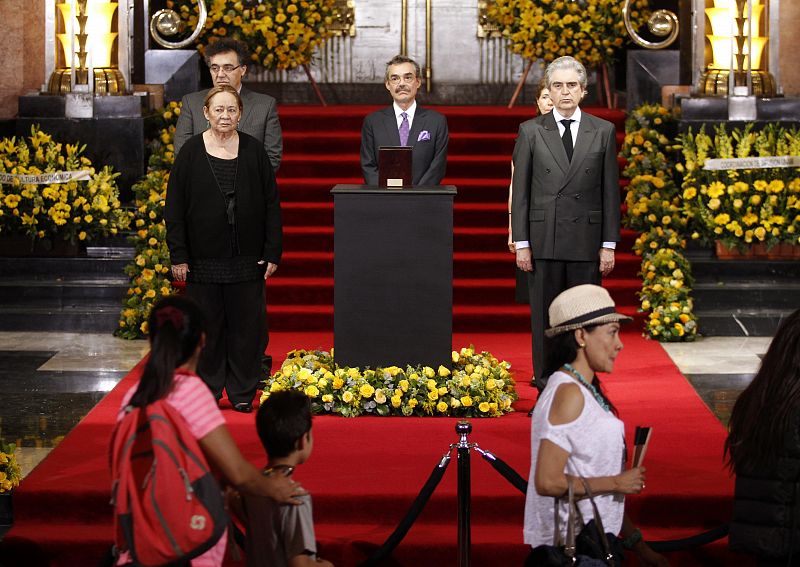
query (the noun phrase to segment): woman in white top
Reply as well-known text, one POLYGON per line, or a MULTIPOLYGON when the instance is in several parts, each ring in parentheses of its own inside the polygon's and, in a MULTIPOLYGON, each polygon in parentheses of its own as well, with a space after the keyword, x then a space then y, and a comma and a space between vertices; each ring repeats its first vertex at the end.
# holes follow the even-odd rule
MULTIPOLYGON (((603 287, 588 284, 570 288, 555 298, 548 311, 552 327, 545 332, 552 346, 546 372, 550 377, 538 400, 532 416, 531 452, 532 458, 525 510, 524 540, 531 547, 554 544, 554 499, 567 493, 567 477, 572 478, 576 499, 585 497, 585 489, 579 477, 585 478, 594 495, 606 533, 621 534, 623 547, 634 550, 642 565, 667 566, 666 559, 653 551, 642 539, 641 533, 624 514, 624 495, 639 493, 645 488, 645 468, 625 469, 624 423, 616 417, 616 410, 601 388, 596 372, 611 372, 616 358, 623 347, 619 334, 620 323, 631 319, 616 312, 614 302, 603 287)), ((562 542, 565 538, 567 519, 567 503, 563 499, 559 501, 559 524, 562 542)), ((577 502, 584 524, 593 518, 589 499, 577 502)))

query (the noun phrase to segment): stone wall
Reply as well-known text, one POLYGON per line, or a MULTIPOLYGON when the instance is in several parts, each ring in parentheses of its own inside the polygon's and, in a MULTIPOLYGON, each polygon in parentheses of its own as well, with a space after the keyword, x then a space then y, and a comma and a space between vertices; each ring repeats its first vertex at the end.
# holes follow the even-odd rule
POLYGON ((800 3, 796 0, 783 0, 780 5, 780 20, 781 24, 779 40, 780 52, 779 56, 780 74, 780 81, 785 96, 800 96, 800 67, 797 63, 797 55, 800 51, 800 34, 797 33, 800 26, 800 3))
POLYGON ((0 73, 0 119, 16 117, 17 111, 17 97, 30 91, 39 90, 44 80, 44 0, 1 0, 0 5, 0 18, 3 22, 0 37, 0 47, 3 69, 0 73))

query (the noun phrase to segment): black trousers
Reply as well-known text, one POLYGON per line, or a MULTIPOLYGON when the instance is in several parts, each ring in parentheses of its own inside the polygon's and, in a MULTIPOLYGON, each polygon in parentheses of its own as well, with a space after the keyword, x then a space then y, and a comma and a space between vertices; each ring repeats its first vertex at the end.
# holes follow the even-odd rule
POLYGON ((198 373, 218 400, 225 388, 230 403, 234 404, 253 401, 261 377, 261 363, 268 341, 264 279, 253 281, 225 284, 187 283, 187 295, 197 302, 203 310, 207 320, 206 343, 198 365, 198 373))
POLYGON ((528 287, 531 310, 532 353, 535 382, 537 389, 542 390, 546 384, 546 378, 544 374, 547 357, 547 347, 544 332, 549 326, 548 310, 551 303, 559 293, 571 287, 583 284, 600 284, 599 261, 579 261, 541 260, 533 259, 533 272, 528 272, 528 287))

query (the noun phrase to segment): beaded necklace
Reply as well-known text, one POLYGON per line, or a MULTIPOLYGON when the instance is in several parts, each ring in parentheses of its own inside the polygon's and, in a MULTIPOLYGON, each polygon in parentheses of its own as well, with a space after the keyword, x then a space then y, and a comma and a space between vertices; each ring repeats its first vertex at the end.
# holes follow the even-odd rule
POLYGON ((593 384, 589 383, 582 375, 579 371, 577 371, 570 363, 566 363, 561 367, 574 375, 582 385, 586 387, 593 395, 598 403, 605 412, 610 412, 610 408, 593 384))

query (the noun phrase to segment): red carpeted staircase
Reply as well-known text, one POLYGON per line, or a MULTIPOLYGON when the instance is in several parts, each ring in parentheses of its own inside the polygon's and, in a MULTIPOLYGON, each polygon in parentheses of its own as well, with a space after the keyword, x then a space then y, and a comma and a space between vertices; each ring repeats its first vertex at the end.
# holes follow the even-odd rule
MULTIPOLYGON (((338 183, 362 184, 359 159, 360 131, 363 118, 378 107, 353 106, 320 108, 316 107, 282 106, 279 113, 284 134, 284 157, 278 176, 284 219, 284 259, 276 275, 268 284, 270 327, 276 331, 329 330, 333 328, 333 200, 329 190, 338 183)), ((504 107, 437 107, 447 117, 450 134, 446 183, 458 187, 454 215, 454 332, 526 331, 531 327, 528 306, 514 303, 514 259, 507 249, 507 203, 511 156, 519 124, 533 115, 528 107, 509 110, 504 107)), ((640 262, 630 251, 635 234, 623 230, 623 240, 618 249, 616 270, 604 283, 624 312, 634 315, 638 302, 635 292, 642 286, 637 274, 640 262)), ((590 113, 616 124, 620 143, 624 132, 624 113, 616 110, 586 109, 590 113)))

